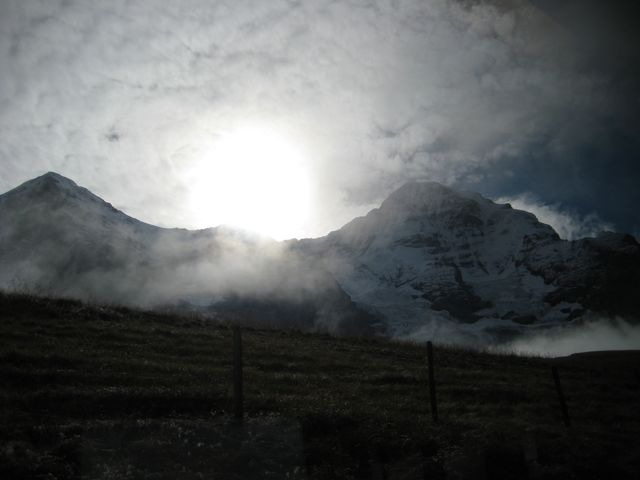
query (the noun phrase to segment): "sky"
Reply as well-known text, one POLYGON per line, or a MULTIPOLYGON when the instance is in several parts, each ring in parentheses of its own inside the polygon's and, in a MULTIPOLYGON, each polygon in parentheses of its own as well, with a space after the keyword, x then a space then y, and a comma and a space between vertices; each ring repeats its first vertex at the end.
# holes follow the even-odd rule
POLYGON ((0 0, 0 193, 49 170, 64 174, 139 220, 166 227, 202 228, 227 222, 278 238, 321 236, 377 206, 393 190, 409 180, 434 180, 531 210, 567 238, 579 238, 608 228, 640 235, 640 87, 637 10, 630 1, 526 0, 463 1, 459 0, 231 0, 185 0, 170 2, 146 0, 0 0))

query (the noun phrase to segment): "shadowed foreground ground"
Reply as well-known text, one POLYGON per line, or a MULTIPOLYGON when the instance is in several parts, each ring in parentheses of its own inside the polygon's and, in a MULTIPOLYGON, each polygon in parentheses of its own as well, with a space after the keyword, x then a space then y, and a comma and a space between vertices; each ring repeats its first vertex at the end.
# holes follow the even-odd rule
POLYGON ((430 417, 424 347, 375 339, 339 339, 323 335, 244 328, 246 421, 240 426, 231 419, 231 329, 196 319, 85 305, 70 301, 39 299, 26 296, 0 295, 0 478, 190 479, 205 478, 387 478, 392 479, 455 478, 581 478, 635 478, 640 469, 640 357, 637 352, 579 356, 557 361, 573 426, 564 426, 548 360, 436 348, 436 367, 440 420, 436 425, 430 417))

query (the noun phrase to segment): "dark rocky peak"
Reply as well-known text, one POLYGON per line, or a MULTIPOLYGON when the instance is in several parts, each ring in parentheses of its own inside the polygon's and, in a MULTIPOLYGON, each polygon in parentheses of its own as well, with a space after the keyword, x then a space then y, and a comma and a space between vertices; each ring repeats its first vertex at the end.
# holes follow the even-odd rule
POLYGON ((390 194, 388 198, 381 204, 381 209, 390 208, 417 208, 426 207, 444 202, 449 202, 461 196, 452 189, 439 183, 431 181, 424 182, 412 181, 405 184, 390 194))
POLYGON ((611 250, 624 251, 631 253, 640 252, 640 246, 634 237, 628 234, 606 231, 602 231, 594 238, 587 238, 582 240, 582 242, 598 250, 611 250))
POLYGON ((45 195, 61 191, 68 191, 81 188, 73 181, 55 172, 50 172, 25 182, 8 193, 16 192, 15 193, 35 195, 45 195))
POLYGON ((401 212, 410 216, 419 215, 433 216, 434 215, 461 216, 479 215, 484 204, 493 203, 478 194, 468 192, 458 191, 450 187, 432 181, 424 182, 413 181, 405 184, 394 192, 381 204, 380 211, 384 214, 394 215, 401 212))
POLYGON ((67 218, 75 217, 74 221, 89 225, 124 223, 148 230, 157 230, 158 228, 139 221, 118 210, 109 203, 73 181, 55 172, 49 172, 45 174, 28 181, 0 196, 0 215, 15 217, 21 217, 38 218, 42 221, 50 221, 55 223, 57 218, 61 215, 67 218))
POLYGON ((56 185, 62 188, 73 188, 78 186, 74 181, 64 176, 57 173, 57 172, 50 171, 42 175, 33 179, 26 183, 41 184, 45 184, 56 185))
POLYGON ((45 202, 52 205, 71 200, 77 200, 93 202, 103 202, 101 199, 86 189, 77 185, 75 182, 55 172, 49 172, 45 174, 28 181, 1 196, 0 198, 8 202, 13 203, 31 204, 45 202))

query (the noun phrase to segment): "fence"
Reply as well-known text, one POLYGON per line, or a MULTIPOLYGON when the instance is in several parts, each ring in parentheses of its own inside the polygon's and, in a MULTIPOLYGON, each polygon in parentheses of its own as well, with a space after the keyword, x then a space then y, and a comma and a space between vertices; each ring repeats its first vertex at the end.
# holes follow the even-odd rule
MULTIPOLYGON (((233 334, 233 406, 234 416, 238 422, 242 422, 244 414, 243 374, 242 343, 242 338, 241 329, 238 325, 232 328, 233 334)), ((438 422, 438 407, 436 391, 435 371, 436 369, 433 343, 428 340, 426 347, 428 378, 427 384, 429 391, 429 395, 431 418, 434 423, 438 422)), ((553 380, 557 394, 564 424, 568 429, 571 425, 571 422, 567 405, 557 366, 553 365, 551 368, 551 376, 553 380)), ((640 385, 640 374, 635 370, 635 375, 640 385)))

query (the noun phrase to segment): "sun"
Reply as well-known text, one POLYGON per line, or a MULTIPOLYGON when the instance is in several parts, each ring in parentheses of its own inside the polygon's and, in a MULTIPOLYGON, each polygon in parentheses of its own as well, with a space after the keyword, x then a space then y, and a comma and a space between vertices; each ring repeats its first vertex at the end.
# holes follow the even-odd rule
POLYGON ((194 213, 196 226, 200 228, 221 225, 227 225, 250 231, 279 240, 299 236, 308 219, 310 192, 309 172, 305 164, 305 156, 282 136, 273 131, 263 128, 245 128, 219 136, 202 150, 191 172, 191 208, 194 213))

